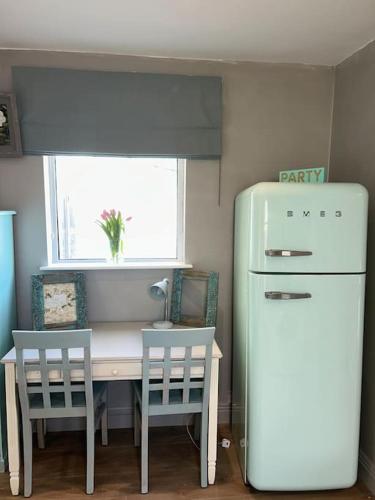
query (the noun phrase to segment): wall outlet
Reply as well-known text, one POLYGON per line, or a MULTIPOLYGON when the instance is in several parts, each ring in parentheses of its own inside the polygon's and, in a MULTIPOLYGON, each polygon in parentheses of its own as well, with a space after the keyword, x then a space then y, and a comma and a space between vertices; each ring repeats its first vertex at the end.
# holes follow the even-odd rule
POLYGON ((223 438, 221 442, 221 446, 224 448, 229 448, 231 444, 231 441, 229 439, 225 438, 223 438))

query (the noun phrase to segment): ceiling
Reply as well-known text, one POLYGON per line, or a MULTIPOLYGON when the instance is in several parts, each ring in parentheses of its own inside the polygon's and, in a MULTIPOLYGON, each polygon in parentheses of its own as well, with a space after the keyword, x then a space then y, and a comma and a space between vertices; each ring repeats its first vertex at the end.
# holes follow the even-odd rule
POLYGON ((71 51, 237 61, 292 62, 312 64, 335 65, 340 62, 375 38, 375 0, 0 0, 0 48, 71 51))

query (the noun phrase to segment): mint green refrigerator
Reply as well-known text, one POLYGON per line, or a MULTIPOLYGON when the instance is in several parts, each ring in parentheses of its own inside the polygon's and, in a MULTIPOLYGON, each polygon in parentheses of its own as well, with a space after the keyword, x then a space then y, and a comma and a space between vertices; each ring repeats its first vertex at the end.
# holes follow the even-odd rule
POLYGON ((361 388, 363 324, 366 266, 366 247, 368 195, 366 189, 357 184, 332 183, 313 185, 274 183, 260 183, 237 195, 235 211, 234 291, 233 433, 245 482, 261 490, 292 491, 333 489, 350 487, 357 480, 361 388))
MULTIPOLYGON (((15 275, 14 264, 13 225, 13 217, 16 212, 6 211, 0 211, 0 359, 6 354, 12 346, 11 332, 16 326, 15 275)), ((4 371, 4 365, 0 365, 0 472, 4 472, 7 463, 6 424, 4 371)))

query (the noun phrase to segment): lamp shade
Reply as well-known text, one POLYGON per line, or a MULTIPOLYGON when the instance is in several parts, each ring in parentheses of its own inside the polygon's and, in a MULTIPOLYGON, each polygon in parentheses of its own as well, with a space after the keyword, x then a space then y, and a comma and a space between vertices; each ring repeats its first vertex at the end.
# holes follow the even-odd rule
POLYGON ((161 299, 165 298, 168 294, 168 290, 169 280, 166 278, 162 279, 164 280, 154 283, 150 288, 150 294, 153 298, 161 300, 161 299))

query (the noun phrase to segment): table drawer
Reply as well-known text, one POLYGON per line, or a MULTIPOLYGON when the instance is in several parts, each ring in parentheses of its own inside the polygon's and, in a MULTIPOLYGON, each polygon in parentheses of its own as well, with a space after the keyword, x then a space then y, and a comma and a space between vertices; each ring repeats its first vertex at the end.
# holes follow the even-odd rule
POLYGON ((137 379, 141 378, 142 374, 142 362, 127 363, 111 362, 105 363, 93 363, 92 367, 93 379, 96 380, 112 380, 133 379, 137 379))
MULTIPOLYGON (((112 362, 92 363, 92 372, 93 380, 123 380, 140 379, 142 376, 142 362, 112 362)), ((58 382, 62 382, 62 374, 60 370, 51 370, 49 373, 49 377, 51 381, 58 382)), ((71 381, 78 381, 83 380, 83 370, 71 370, 71 381)), ((40 372, 28 372, 28 380, 32 382, 40 382, 40 372)), ((193 377, 203 377, 203 371, 201 367, 193 367, 191 372, 193 377)), ((163 374, 161 369, 155 369, 150 372, 150 378, 162 378, 163 374)), ((179 378, 183 377, 183 368, 176 368, 172 370, 172 377, 179 378)))
MULTIPOLYGON (((142 362, 123 363, 109 362, 107 363, 101 363, 93 364, 93 380, 119 380, 140 379, 142 376, 142 362)), ((162 369, 156 369, 150 371, 150 378, 162 378, 163 374, 162 369)), ((203 369, 200 367, 192 367, 192 376, 199 377, 203 377, 203 369)), ((183 377, 183 368, 176 368, 172 370, 172 377, 181 378, 183 377)))

